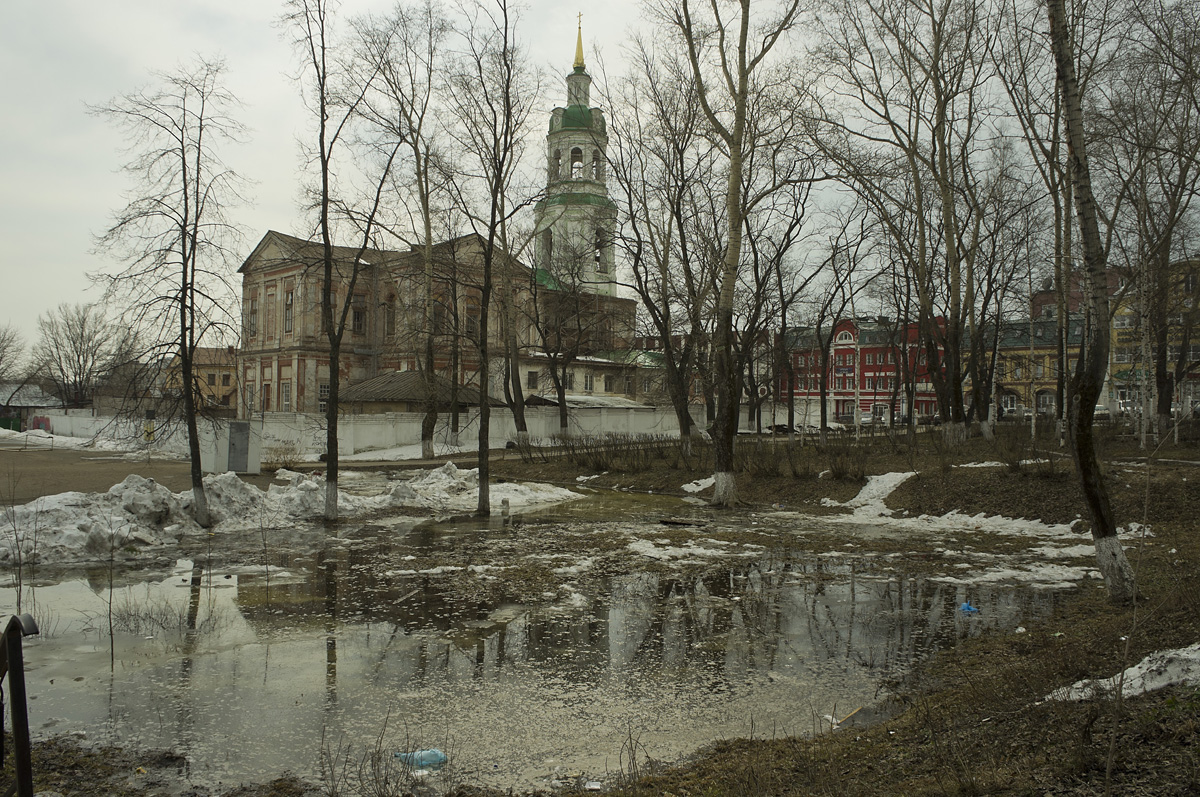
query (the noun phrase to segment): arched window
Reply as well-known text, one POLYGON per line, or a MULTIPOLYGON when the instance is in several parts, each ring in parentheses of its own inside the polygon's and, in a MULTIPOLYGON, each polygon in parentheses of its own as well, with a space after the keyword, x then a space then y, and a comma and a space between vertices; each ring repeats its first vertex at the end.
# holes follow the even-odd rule
POLYGON ((581 179, 583 176, 583 153, 581 148, 576 147, 571 150, 570 156, 571 162, 570 166, 572 179, 581 179))
POLYGON ((552 180, 556 180, 560 177, 561 161, 561 151, 556 149, 553 153, 550 164, 550 177, 552 180))
POLYGON ((548 228, 544 230, 542 235, 543 253, 543 258, 542 267, 549 269, 553 261, 554 235, 553 230, 548 228))
POLYGON ((838 343, 852 343, 854 340, 853 334, 848 331, 843 331, 837 334, 836 341, 838 343))
POLYGON ((599 150, 594 150, 592 154, 592 178, 598 181, 602 180, 602 160, 599 150))
POLYGON ((604 232, 602 229, 596 229, 594 239, 594 260, 597 273, 607 273, 607 264, 604 255, 604 251, 606 243, 604 232))

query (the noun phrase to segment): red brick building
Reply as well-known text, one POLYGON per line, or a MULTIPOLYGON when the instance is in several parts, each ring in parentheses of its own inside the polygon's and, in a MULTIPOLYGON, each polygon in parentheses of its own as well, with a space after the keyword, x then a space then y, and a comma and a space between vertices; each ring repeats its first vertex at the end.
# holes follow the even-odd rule
MULTIPOLYGON (((936 395, 930 382, 925 350, 920 346, 916 323, 878 319, 843 319, 830 329, 812 327, 788 330, 788 349, 795 375, 791 391, 796 403, 798 423, 812 425, 819 423, 823 381, 828 419, 845 424, 855 423, 855 409, 873 421, 889 423, 893 409, 898 423, 912 411, 917 417, 932 416, 938 409, 936 395)), ((779 386, 780 403, 787 402, 789 377, 782 374, 779 386)))

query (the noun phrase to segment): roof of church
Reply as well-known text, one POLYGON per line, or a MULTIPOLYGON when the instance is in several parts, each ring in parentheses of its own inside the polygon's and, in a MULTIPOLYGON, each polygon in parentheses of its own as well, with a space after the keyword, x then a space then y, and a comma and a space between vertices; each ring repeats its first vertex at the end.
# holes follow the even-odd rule
POLYGON ((591 129, 593 126, 593 116, 589 107, 582 105, 571 105, 566 107, 562 119, 561 124, 559 129, 591 129))

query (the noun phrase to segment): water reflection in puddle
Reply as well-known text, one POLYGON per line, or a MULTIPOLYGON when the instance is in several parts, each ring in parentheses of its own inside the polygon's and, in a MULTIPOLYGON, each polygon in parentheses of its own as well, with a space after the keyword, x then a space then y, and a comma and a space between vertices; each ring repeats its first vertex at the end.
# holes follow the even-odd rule
MULTIPOLYGON (((671 761, 719 738, 805 733, 880 698, 880 686, 938 647, 989 628, 1010 629, 1050 610, 1053 594, 1000 588, 965 588, 873 569, 871 562, 815 557, 800 550, 764 550, 723 561, 694 577, 642 572, 593 579, 556 605, 480 602, 450 588, 450 575, 388 572, 377 565, 379 551, 370 544, 341 544, 314 553, 274 555, 274 568, 210 569, 186 560, 167 575, 114 587, 115 663, 110 673, 108 573, 26 589, 23 609, 35 613, 45 633, 27 652, 31 723, 39 735, 84 729, 90 739, 174 748, 188 756, 191 779, 206 784, 264 780, 288 770, 309 778, 318 776, 321 744, 370 748, 386 725, 385 749, 439 746, 451 754, 450 778, 504 788, 535 789, 564 774, 610 780, 634 743, 641 754, 671 761), (981 611, 965 616, 956 608, 967 599, 981 611)), ((389 544, 416 552, 458 545, 462 527, 426 525, 389 544)), ((0 600, 15 606, 14 590, 0 590, 0 600)))

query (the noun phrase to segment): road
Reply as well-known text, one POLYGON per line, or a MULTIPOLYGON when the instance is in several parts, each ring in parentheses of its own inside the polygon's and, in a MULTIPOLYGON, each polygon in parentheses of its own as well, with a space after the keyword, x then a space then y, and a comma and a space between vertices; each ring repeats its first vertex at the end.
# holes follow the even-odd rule
MULTIPOLYGON (((71 449, 25 448, 23 441, 16 444, 7 440, 0 440, 0 505, 24 504, 38 497, 70 491, 104 492, 133 473, 153 479, 174 492, 190 489, 190 467, 186 461, 140 458, 136 460, 125 459, 122 454, 71 449)), ((271 479, 270 473, 245 479, 265 490, 271 479)))

